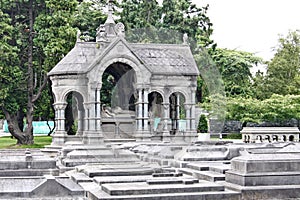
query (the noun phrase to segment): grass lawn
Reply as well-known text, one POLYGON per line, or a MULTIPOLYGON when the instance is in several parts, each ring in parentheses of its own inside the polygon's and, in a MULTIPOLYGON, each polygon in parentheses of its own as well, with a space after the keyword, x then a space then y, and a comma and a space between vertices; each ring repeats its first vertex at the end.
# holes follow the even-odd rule
POLYGON ((44 148, 44 146, 49 145, 50 145, 52 141, 52 137, 50 136, 35 136, 34 139, 34 144, 32 145, 16 145, 17 141, 16 139, 13 139, 9 136, 2 136, 4 137, 0 137, 0 149, 13 149, 30 148, 44 148))

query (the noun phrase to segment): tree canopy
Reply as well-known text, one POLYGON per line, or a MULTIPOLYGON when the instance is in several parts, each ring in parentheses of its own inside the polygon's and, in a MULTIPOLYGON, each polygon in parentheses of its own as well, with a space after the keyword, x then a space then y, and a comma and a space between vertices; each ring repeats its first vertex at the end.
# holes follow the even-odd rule
POLYGON ((267 74, 265 78, 265 83, 264 94, 263 98, 269 98, 273 93, 283 95, 296 94, 300 94, 300 35, 300 31, 290 31, 286 37, 281 36, 279 39, 279 44, 277 48, 276 47, 276 52, 274 58, 268 63, 267 74))

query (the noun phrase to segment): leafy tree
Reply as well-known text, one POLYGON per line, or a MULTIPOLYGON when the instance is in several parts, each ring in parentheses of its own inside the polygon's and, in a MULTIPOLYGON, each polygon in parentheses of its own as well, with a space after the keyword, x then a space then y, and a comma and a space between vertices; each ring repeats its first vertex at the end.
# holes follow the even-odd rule
POLYGON ((245 123, 248 122, 253 122, 257 123, 264 122, 272 122, 281 123, 288 120, 293 119, 300 119, 300 95, 285 95, 287 96, 273 94, 269 99, 262 100, 258 100, 253 98, 249 98, 237 97, 233 98, 231 97, 227 99, 227 120, 237 120, 245 123))
POLYGON ((103 9, 106 5, 106 1, 104 0, 95 0, 91 1, 82 1, 76 8, 74 15, 73 27, 77 27, 82 33, 81 39, 86 40, 95 40, 96 36, 96 30, 99 25, 104 23, 107 16, 108 15, 104 14, 103 9))
POLYGON ((152 26, 157 26, 160 21, 161 13, 161 9, 157 1, 155 0, 124 0, 121 5, 122 11, 120 14, 121 19, 120 20, 126 26, 127 30, 136 29, 138 28, 141 29, 152 26))
POLYGON ((251 90, 252 80, 252 75, 250 71, 250 68, 260 63, 262 63, 262 59, 258 57, 251 53, 241 51, 217 48, 217 49, 210 51, 212 58, 220 72, 224 83, 226 94, 228 96, 252 96, 253 94, 251 90))
POLYGON ((120 15, 121 17, 120 21, 124 23, 128 32, 127 33, 127 37, 129 41, 138 42, 176 43, 182 43, 182 37, 184 33, 187 33, 189 37, 195 39, 190 41, 192 49, 196 49, 197 44, 203 46, 208 46, 214 42, 209 38, 212 33, 212 24, 207 16, 208 6, 199 8, 194 4, 187 0, 174 1, 164 0, 160 6, 156 0, 124 0, 121 5, 122 11, 120 15))
POLYGON ((0 6, 1 11, 8 14, 13 28, 11 38, 11 43, 18 51, 17 57, 13 60, 11 60, 8 66, 16 66, 14 69, 22 74, 15 79, 13 84, 9 83, 4 87, 13 87, 14 89, 10 90, 1 108, 4 113, 9 125, 9 131, 17 140, 18 144, 33 144, 33 128, 32 124, 35 107, 39 98, 44 94, 42 91, 47 85, 47 71, 57 63, 69 49, 70 45, 74 44, 75 36, 74 29, 68 28, 71 15, 67 13, 72 13, 77 4, 77 1, 66 1, 46 0, 32 1, 34 0, 22 1, 17 0, 11 3, 4 1, 0 6), (23 118, 26 117, 26 128, 23 127, 23 118), (18 61, 18 65, 13 64, 18 61))
POLYGON ((300 31, 292 31, 285 37, 279 37, 279 45, 276 50, 276 53, 273 59, 269 62, 267 72, 265 83, 265 87, 263 91, 266 95, 266 97, 270 97, 273 93, 278 94, 284 95, 293 94, 300 94, 300 72, 299 74, 300 68, 300 31))

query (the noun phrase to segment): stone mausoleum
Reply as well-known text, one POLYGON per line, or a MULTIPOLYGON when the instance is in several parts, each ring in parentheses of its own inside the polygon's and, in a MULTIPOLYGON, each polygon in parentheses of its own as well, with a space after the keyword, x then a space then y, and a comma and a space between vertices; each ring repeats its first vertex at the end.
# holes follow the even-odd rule
POLYGON ((110 5, 108 17, 105 23, 98 28, 96 42, 89 42, 81 41, 79 32, 76 45, 48 74, 52 82, 52 88, 55 99, 56 132, 53 136, 53 145, 62 145, 69 141, 79 140, 86 144, 97 144, 104 139, 123 138, 130 138, 140 141, 160 140, 167 141, 177 140, 184 141, 190 141, 196 138, 195 93, 199 72, 187 41, 187 36, 183 37, 183 44, 150 44, 130 43, 125 40, 125 29, 123 23, 115 23, 110 5), (68 135, 66 113, 71 95, 72 102, 73 121, 76 121, 76 134, 68 135), (101 101, 101 95, 107 95, 107 90, 103 86, 105 81, 113 85, 113 89, 110 93, 111 99, 108 105, 101 101))

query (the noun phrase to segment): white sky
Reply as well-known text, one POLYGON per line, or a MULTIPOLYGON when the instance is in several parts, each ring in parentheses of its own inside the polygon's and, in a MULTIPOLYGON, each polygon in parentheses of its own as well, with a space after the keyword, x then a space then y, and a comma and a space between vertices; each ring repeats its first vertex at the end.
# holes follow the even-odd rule
POLYGON ((251 52, 261 57, 265 60, 270 60, 273 56, 274 52, 272 51, 272 47, 275 47, 278 43, 279 34, 286 35, 289 30, 293 30, 300 29, 300 0, 194 0, 192 1, 200 6, 208 4, 210 5, 208 12, 210 19, 213 24, 214 33, 212 37, 218 45, 218 47, 224 48, 241 50, 251 52))

